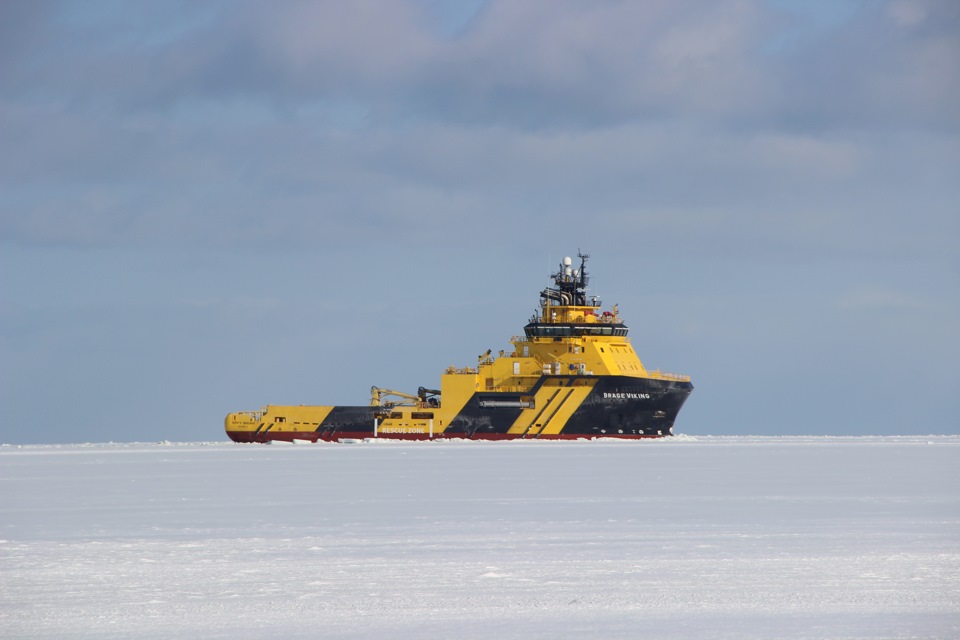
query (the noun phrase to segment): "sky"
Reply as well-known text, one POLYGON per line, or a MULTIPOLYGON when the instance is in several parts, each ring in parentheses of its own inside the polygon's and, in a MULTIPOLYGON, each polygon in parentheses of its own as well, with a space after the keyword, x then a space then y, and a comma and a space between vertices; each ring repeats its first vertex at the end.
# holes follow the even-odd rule
POLYGON ((539 292, 564 256, 590 253, 591 294, 620 307, 637 353, 648 368, 690 374, 695 388, 675 427, 686 434, 913 434, 960 433, 960 4, 950 0, 492 1, 209 2, 0 2, 0 443, 222 440, 224 414, 269 404, 367 404, 370 385, 408 391, 437 385, 444 367, 473 365, 485 349, 506 349, 537 307, 539 292))

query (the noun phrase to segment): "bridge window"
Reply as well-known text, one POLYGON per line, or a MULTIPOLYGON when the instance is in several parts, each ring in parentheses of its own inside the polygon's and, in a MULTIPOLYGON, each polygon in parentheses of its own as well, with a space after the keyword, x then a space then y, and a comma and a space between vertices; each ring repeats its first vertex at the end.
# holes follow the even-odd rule
POLYGON ((628 329, 622 325, 618 326, 604 325, 561 325, 561 324, 546 326, 538 323, 529 325, 525 328, 525 332, 528 337, 574 337, 592 335, 617 336, 626 336, 628 329))

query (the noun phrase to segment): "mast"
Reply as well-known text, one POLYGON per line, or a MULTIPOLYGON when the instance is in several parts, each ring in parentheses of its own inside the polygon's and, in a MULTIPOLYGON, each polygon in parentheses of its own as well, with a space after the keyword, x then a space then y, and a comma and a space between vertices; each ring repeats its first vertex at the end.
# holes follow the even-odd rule
POLYGON ((565 257, 560 265, 559 271, 551 276, 555 284, 555 288, 546 288, 540 294, 542 308, 553 305, 560 306, 600 307, 600 301, 593 295, 588 303, 586 293, 586 287, 589 281, 585 264, 590 256, 579 251, 580 265, 579 269, 573 269, 571 257, 565 257))

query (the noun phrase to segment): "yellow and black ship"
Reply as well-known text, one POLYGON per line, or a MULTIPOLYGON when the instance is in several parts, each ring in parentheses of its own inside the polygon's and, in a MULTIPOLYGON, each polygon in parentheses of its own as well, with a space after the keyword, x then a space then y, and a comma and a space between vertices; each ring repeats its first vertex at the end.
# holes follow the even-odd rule
POLYGON ((489 351, 480 357, 476 367, 449 368, 441 375, 440 390, 421 387, 415 395, 373 387, 369 406, 291 406, 269 405, 257 411, 243 411, 229 414, 224 421, 227 435, 236 442, 300 441, 330 441, 381 438, 421 440, 447 438, 492 439, 537 438, 541 439, 620 438, 662 437, 671 434, 677 414, 693 388, 689 376, 647 370, 635 353, 616 305, 603 311, 599 299, 586 295, 588 255, 578 253, 579 269, 568 256, 552 278, 555 285, 540 292, 540 310, 524 328, 524 335, 512 338, 513 349, 495 356, 489 351))

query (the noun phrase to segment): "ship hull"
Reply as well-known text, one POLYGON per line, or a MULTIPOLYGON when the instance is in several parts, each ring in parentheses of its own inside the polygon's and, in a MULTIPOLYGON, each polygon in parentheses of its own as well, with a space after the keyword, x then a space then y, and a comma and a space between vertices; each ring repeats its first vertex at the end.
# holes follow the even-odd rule
POLYGON ((324 408, 322 420, 308 428, 273 422, 268 414, 245 423, 228 416, 226 427, 228 436, 236 442, 303 441, 336 441, 373 438, 411 440, 454 438, 484 440, 533 439, 556 440, 591 438, 653 438, 671 435, 674 422, 680 409, 694 388, 689 381, 623 376, 543 376, 532 389, 523 393, 497 392, 476 392, 449 420, 444 420, 442 409, 437 411, 438 420, 413 428, 392 426, 390 420, 381 420, 382 412, 372 406, 341 406, 324 408))

